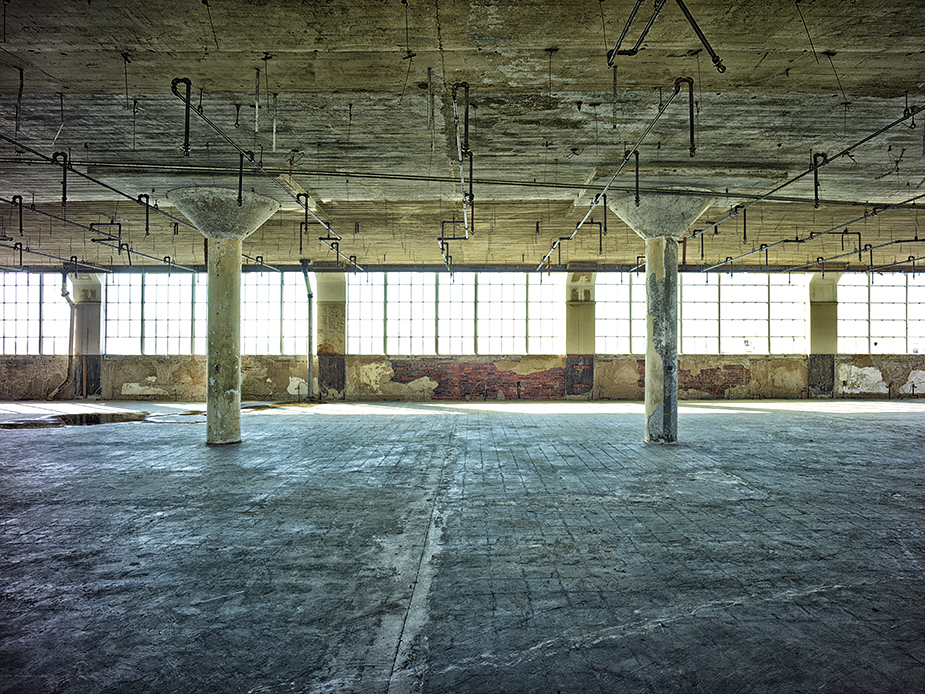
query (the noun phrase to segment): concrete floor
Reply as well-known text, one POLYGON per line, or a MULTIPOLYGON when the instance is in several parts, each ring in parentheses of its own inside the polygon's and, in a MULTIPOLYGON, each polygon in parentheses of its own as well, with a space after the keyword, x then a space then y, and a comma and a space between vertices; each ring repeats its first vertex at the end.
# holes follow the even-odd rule
POLYGON ((243 415, 243 445, 206 448, 201 405, 9 403, 0 407, 0 426, 63 411, 155 412, 142 422, 0 430, 0 692, 550 692, 922 692, 925 684, 925 401, 724 401, 682 405, 679 447, 641 444, 642 410, 640 403, 499 403, 332 404, 249 410, 243 415))

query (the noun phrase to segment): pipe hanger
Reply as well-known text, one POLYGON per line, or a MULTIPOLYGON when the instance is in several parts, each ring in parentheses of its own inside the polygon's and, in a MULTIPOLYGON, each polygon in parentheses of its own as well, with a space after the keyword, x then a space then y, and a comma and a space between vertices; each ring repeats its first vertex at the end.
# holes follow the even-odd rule
MULTIPOLYGON (((674 90, 632 148, 626 153, 618 168, 605 185, 600 193, 596 195, 585 215, 568 237, 561 237, 553 242, 552 246, 536 268, 537 272, 543 271, 544 265, 549 265, 549 260, 553 252, 557 250, 562 240, 571 240, 590 217, 596 207, 602 199, 606 199, 606 194, 610 186, 626 165, 632 155, 637 152, 640 145, 680 92, 682 82, 687 82, 692 87, 692 79, 685 77, 675 79, 674 90)), ((693 127, 691 127, 691 153, 693 156, 693 127)))
MULTIPOLYGON (((291 191, 265 169, 262 164, 255 161, 253 153, 247 151, 242 148, 220 128, 200 111, 196 110, 197 115, 202 120, 230 145, 242 155, 241 163, 243 167, 243 157, 246 156, 251 164, 256 168, 268 179, 288 196, 301 206, 323 226, 328 233, 328 238, 318 238, 325 245, 336 252, 337 256, 352 264, 358 270, 363 271, 363 268, 342 253, 341 253, 337 244, 331 245, 328 241, 332 239, 342 240, 340 236, 336 234, 330 226, 308 208, 307 201, 304 205, 297 195, 293 195, 291 191)), ((174 78, 171 87, 172 93, 186 105, 186 113, 187 119, 191 110, 190 92, 191 84, 188 78, 174 78), (188 84, 187 97, 182 96, 177 89, 177 84, 188 84)))
MULTIPOLYGON (((644 0, 638 0, 635 5, 616 45, 607 54, 607 61, 608 67, 613 67, 617 55, 634 56, 640 51, 641 45, 652 26, 660 14, 667 0, 660 0, 656 6, 649 21, 632 49, 621 49, 620 47, 644 0)), ((711 58, 713 66, 720 73, 724 73, 726 69, 720 58, 713 49, 690 12, 682 0, 676 0, 685 17, 711 58)))

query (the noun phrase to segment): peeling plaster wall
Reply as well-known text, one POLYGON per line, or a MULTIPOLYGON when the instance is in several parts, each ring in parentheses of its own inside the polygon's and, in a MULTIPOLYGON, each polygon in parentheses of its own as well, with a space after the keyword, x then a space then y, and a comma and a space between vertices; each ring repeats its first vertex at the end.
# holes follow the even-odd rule
POLYGON ((920 397, 925 391, 925 355, 840 355, 836 356, 834 393, 836 397, 873 398, 896 397, 912 397, 920 397))
MULTIPOLYGON (((67 377, 68 356, 62 356, 0 355, 0 400, 45 400, 67 377)), ((61 400, 74 398, 74 386, 70 382, 60 390, 55 399, 61 400)))
MULTIPOLYGON (((564 355, 504 356, 418 356, 347 356, 345 392, 322 394, 326 399, 369 400, 542 400, 559 399, 644 400, 644 358, 639 355, 584 355, 580 358, 592 367, 593 385, 586 393, 568 395, 569 361, 564 355)), ((679 359, 679 399, 797 399, 808 395, 808 356, 705 355, 682 355, 679 359)), ((206 356, 127 356, 109 355, 102 357, 101 398, 119 400, 205 401, 206 356)), ((835 397, 859 398, 922 397, 925 392, 925 355, 837 355, 835 397)), ((266 356, 245 355, 242 359, 242 400, 294 401, 305 396, 306 363, 305 356, 266 356)), ((43 400, 66 378, 67 356, 0 356, 0 400, 43 400)), ((66 385, 55 399, 73 399, 73 383, 66 385)), ((316 358, 314 392, 318 393, 316 358)))
POLYGON ((540 400, 565 398, 565 356, 468 356, 420 357, 347 356, 346 400, 502 400, 519 399, 540 400))
MULTIPOLYGON (((145 356, 103 356, 102 379, 102 397, 115 400, 149 400, 204 401, 206 397, 206 356, 200 355, 145 356)), ((295 400, 306 393, 307 364, 304 356, 267 356, 243 355, 242 360, 242 400, 295 400)))

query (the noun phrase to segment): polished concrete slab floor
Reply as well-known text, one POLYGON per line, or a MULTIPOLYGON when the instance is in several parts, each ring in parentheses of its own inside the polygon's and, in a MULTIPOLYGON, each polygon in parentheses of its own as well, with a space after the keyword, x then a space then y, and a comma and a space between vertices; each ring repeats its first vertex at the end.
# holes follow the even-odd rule
POLYGON ((0 692, 347 692, 396 694, 406 692, 925 692, 925 400, 688 402, 680 408, 680 446, 644 445, 642 404, 493 402, 300 405, 244 408, 242 445, 207 448, 202 404, 130 403, 0 403, 0 660, 0 692))

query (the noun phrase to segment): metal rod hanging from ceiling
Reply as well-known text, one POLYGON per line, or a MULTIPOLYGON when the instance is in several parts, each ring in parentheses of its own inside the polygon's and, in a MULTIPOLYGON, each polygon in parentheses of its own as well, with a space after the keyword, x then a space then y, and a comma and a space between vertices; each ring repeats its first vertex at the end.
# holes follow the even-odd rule
POLYGON ((142 202, 134 196, 125 193, 118 189, 74 168, 74 162, 68 159, 65 163, 59 162, 52 157, 49 157, 21 143, 14 139, 0 133, 0 140, 8 142, 38 157, 45 162, 60 166, 64 166, 73 173, 89 181, 138 204, 142 204, 174 222, 193 230, 197 230, 195 226, 185 221, 158 209, 157 205, 150 205, 142 202))
MULTIPOLYGON (((644 0, 637 0, 623 31, 614 48, 607 52, 607 63, 609 67, 613 66, 617 55, 634 56, 638 53, 644 40, 664 6, 667 0, 660 0, 655 7, 652 15, 633 48, 620 50, 620 48, 644 0)), ((676 0, 685 17, 711 58, 713 65, 719 73, 724 73, 726 68, 699 27, 696 21, 682 0, 676 0)))
POLYGON ((0 247, 20 252, 20 269, 22 269, 22 253, 26 253, 58 261, 63 263, 66 269, 68 265, 74 266, 76 272, 76 267, 83 267, 88 268, 96 272, 108 273, 108 270, 88 263, 77 261, 76 256, 67 259, 33 250, 22 246, 22 243, 17 243, 11 246, 4 243, 0 243, 0 247))
POLYGON ((877 272, 904 264, 908 263, 912 263, 912 271, 914 275, 916 272, 915 263, 920 261, 925 260, 925 256, 921 256, 917 258, 915 256, 909 255, 906 260, 894 262, 894 263, 874 268, 869 268, 867 272, 877 272))
POLYGON ((829 164, 838 159, 851 153, 851 151, 859 147, 912 117, 922 109, 914 106, 906 109, 903 116, 830 157, 825 158, 820 164, 814 165, 768 192, 735 209, 723 218, 695 232, 688 238, 692 239, 714 228, 735 216, 739 211, 743 211, 756 204, 769 198, 777 192, 803 178, 811 173, 817 174, 819 168, 829 164))
MULTIPOLYGON (((337 256, 352 264, 357 270, 364 271, 355 261, 355 257, 343 255, 336 245, 332 246, 328 241, 333 239, 337 241, 343 240, 330 226, 319 217, 305 204, 275 177, 271 174, 259 163, 255 160, 252 152, 247 152, 207 117, 197 109, 196 114, 201 119, 240 154, 247 156, 249 162, 289 197, 301 206, 325 228, 329 235, 329 239, 319 238, 322 243, 336 252, 337 256)), ((191 105, 188 95, 185 99, 177 89, 177 84, 189 82, 188 78, 176 78, 172 81, 171 92, 188 107, 187 114, 191 105)))
POLYGON ((470 223, 470 205, 474 207, 474 197, 472 189, 473 154, 469 144, 469 84, 465 82, 453 84, 451 93, 455 124, 460 181, 462 196, 465 236, 468 240, 470 233, 474 233, 474 210, 472 210, 473 218, 470 223), (460 133, 460 121, 457 94, 460 87, 464 90, 465 105, 464 114, 464 129, 462 137, 460 133), (466 192, 466 182, 464 168, 464 157, 469 157, 469 175, 468 194, 466 192))
MULTIPOLYGON (((733 258, 728 258, 723 262, 701 269, 701 273, 719 268, 727 264, 750 256, 758 253, 765 252, 770 248, 787 243, 797 242, 802 243, 808 241, 840 231, 850 226, 881 214, 886 211, 901 208, 925 197, 924 193, 908 199, 902 202, 881 207, 874 208, 872 212, 829 229, 825 231, 813 234, 804 239, 783 239, 771 244, 762 244, 760 248, 740 255, 733 258)), ((857 251, 852 251, 849 255, 857 251)))
POLYGON ((640 145, 680 92, 682 83, 691 80, 690 84, 692 84, 691 78, 676 78, 673 92, 647 127, 635 144, 625 155, 619 166, 600 192, 594 198, 589 209, 569 237, 558 238, 536 268, 538 273, 547 265, 551 256, 557 249, 563 240, 571 240, 590 217, 596 207, 601 201, 606 199, 606 194, 610 186, 626 165, 630 158, 638 149, 640 145))
MULTIPOLYGON (((895 240, 876 245, 867 244, 862 248, 826 258, 819 258, 814 262, 807 263, 802 265, 785 268, 782 272, 786 272, 797 271, 853 255, 856 253, 860 256, 864 252, 871 252, 872 259, 872 251, 894 245, 899 245, 913 243, 924 243, 925 239, 919 239, 917 238, 911 239, 895 240)), ((867 271, 871 271, 870 265, 867 271)))

